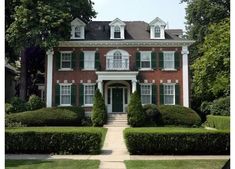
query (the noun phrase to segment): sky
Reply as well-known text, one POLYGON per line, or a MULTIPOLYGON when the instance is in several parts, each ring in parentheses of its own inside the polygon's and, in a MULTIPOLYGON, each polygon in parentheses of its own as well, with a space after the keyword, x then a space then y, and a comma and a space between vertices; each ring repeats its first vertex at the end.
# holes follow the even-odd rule
POLYGON ((118 18, 124 21, 144 21, 148 23, 149 23, 157 17, 161 18, 163 21, 168 22, 169 28, 172 29, 181 29, 185 30, 185 9, 186 5, 185 3, 181 4, 179 0, 91 0, 95 3, 94 6, 95 11, 98 13, 96 18, 92 20, 101 21, 101 20, 106 21, 111 21, 115 19, 116 18, 118 18))

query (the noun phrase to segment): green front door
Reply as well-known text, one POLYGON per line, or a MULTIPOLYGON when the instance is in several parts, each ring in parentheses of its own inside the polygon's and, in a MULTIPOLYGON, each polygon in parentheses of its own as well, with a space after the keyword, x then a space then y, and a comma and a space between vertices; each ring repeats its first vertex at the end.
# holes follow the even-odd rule
POLYGON ((112 88, 112 112, 123 112, 123 88, 112 88))

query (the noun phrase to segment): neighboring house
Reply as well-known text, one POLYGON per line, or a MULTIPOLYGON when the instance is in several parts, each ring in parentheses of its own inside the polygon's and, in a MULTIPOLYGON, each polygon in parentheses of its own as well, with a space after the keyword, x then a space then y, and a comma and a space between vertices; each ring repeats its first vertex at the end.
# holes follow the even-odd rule
POLYGON ((117 18, 112 21, 92 21, 87 24, 76 18, 71 23, 71 39, 68 41, 60 41, 59 46, 47 52, 46 88, 46 99, 47 107, 56 106, 63 106, 80 105, 84 107, 87 112, 91 111, 93 104, 93 98, 96 88, 100 90, 104 97, 108 112, 126 112, 131 93, 138 90, 141 96, 142 105, 151 103, 159 105, 164 104, 172 105, 178 104, 189 107, 189 95, 188 46, 194 42, 182 38, 182 29, 165 29, 167 24, 158 17, 148 24, 142 21, 122 21, 117 18))
POLYGON ((17 80, 16 76, 20 74, 19 73, 16 69, 16 68, 7 63, 5 65, 5 102, 10 100, 10 99, 16 95, 17 89, 16 91, 17 84, 17 80))

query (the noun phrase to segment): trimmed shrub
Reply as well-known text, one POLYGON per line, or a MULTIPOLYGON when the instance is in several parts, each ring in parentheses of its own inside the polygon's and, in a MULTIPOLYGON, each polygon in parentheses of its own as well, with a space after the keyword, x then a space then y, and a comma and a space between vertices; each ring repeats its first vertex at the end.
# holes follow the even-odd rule
POLYGON ((29 98, 28 102, 27 102, 29 106, 29 109, 27 110, 34 110, 42 108, 46 105, 45 104, 41 99, 41 98, 35 95, 31 95, 29 98))
POLYGON ((128 118, 128 124, 132 126, 132 127, 143 126, 145 122, 145 116, 144 111, 142 106, 140 97, 137 91, 136 91, 131 95, 130 102, 128 105, 128 112, 127 116, 128 118))
POLYGON ((154 123, 158 123, 160 124, 161 119, 161 115, 156 105, 154 104, 147 104, 143 106, 143 109, 146 116, 147 120, 154 123))
POLYGON ((193 110, 189 108, 178 105, 162 105, 158 107, 161 114, 162 120, 165 126, 166 125, 177 125, 194 126, 199 126, 201 122, 201 120, 198 114, 193 110))
POLYGON ((94 100, 94 102, 92 112, 91 118, 93 126, 102 126, 106 123, 107 119, 107 113, 105 103, 102 95, 99 90, 98 88, 95 93, 94 100))
POLYGON ((189 129, 183 128, 179 129, 175 128, 133 128, 129 128, 124 130, 124 135, 127 147, 130 154, 144 154, 148 155, 155 154, 166 154, 170 155, 175 154, 205 154, 209 155, 224 154, 229 154, 230 148, 230 136, 229 132, 225 131, 215 131, 202 129, 190 128, 189 129))
POLYGON ((208 115, 207 118, 207 120, 205 124, 208 128, 209 127, 215 128, 221 130, 230 130, 230 116, 220 116, 208 115))
POLYGON ((25 102, 18 97, 13 97, 10 102, 13 107, 13 109, 11 113, 14 113, 23 112, 27 110, 25 102))
POLYGON ((229 96, 227 97, 221 98, 214 100, 210 107, 210 112, 212 115, 216 115, 229 116, 230 114, 230 98, 229 96))
POLYGON ((6 153, 45 153, 68 154, 96 154, 100 152, 102 144, 102 138, 105 133, 105 129, 99 128, 74 128, 68 127, 64 128, 58 127, 48 127, 46 128, 42 127, 36 128, 26 127, 28 128, 7 129, 5 133, 5 149, 6 153))
POLYGON ((5 113, 9 114, 10 113, 14 111, 14 110, 13 106, 9 103, 5 103, 5 113))
POLYGON ((63 107, 59 108, 45 108, 32 111, 27 111, 25 112, 6 115, 6 119, 10 120, 12 122, 20 122, 24 125, 31 126, 73 126, 73 125, 77 126, 81 125, 81 122, 84 117, 84 109, 77 107, 63 107))

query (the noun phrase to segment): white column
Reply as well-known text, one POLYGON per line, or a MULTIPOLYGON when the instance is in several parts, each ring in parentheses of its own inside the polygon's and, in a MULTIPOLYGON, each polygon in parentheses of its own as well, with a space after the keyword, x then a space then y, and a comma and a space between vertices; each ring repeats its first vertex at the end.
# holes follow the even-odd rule
POLYGON ((136 90, 136 83, 137 81, 136 80, 132 80, 132 92, 133 94, 136 90))
POLYGON ((102 95, 103 95, 103 81, 97 81, 98 83, 98 88, 102 95))
POLYGON ((53 56, 54 52, 51 48, 51 50, 49 50, 46 52, 47 56, 47 83, 46 90, 47 88, 46 93, 47 91, 46 96, 46 107, 52 107, 52 80, 53 64, 53 56))
POLYGON ((189 73, 188 68, 189 70, 188 63, 188 56, 189 52, 188 50, 188 46, 182 46, 182 61, 183 77, 183 106, 188 107, 189 107, 189 73))

